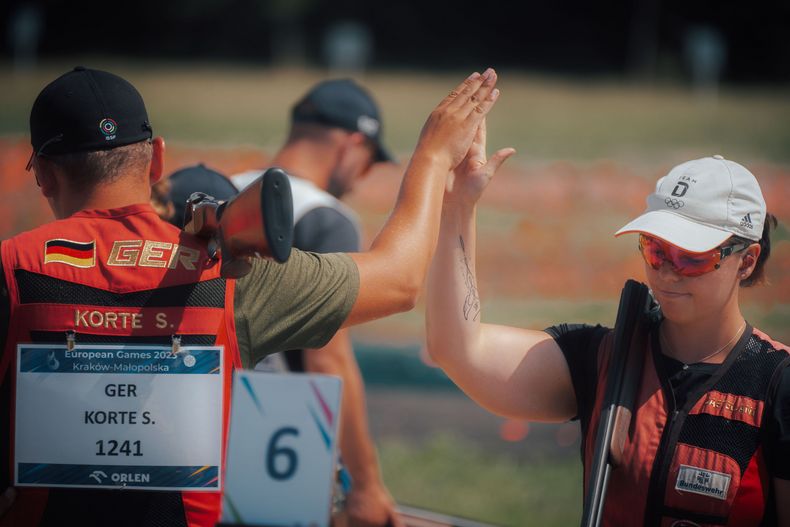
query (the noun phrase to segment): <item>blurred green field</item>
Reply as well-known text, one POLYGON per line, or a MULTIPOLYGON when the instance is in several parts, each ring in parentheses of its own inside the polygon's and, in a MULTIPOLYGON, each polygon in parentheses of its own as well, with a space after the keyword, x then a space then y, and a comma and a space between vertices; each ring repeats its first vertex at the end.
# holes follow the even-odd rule
POLYGON ((581 482, 581 466, 577 459, 549 459, 542 461, 514 461, 511 457, 483 449, 463 440, 447 435, 438 435, 423 444, 413 444, 406 441, 384 441, 379 446, 380 457, 385 478, 393 495, 401 503, 510 527, 552 526, 563 527, 578 524, 581 514, 582 493, 581 482))
MULTIPOLYGON (((490 135, 493 145, 512 145, 530 159, 625 159, 644 162, 683 160, 690 151, 718 152, 740 160, 790 161, 790 89, 786 86, 722 87, 717 98, 702 98, 687 87, 676 85, 635 85, 614 79, 589 81, 542 77, 519 71, 499 71, 502 96, 491 117, 490 135)), ((33 73, 13 74, 7 65, 0 64, 1 95, 0 134, 25 134, 30 106, 39 90, 49 81, 77 64, 110 70, 129 78, 140 90, 146 100, 154 130, 171 141, 220 145, 252 144, 270 149, 279 145, 287 124, 287 110, 310 84, 325 77, 325 71, 276 69, 228 65, 184 65, 175 63, 125 62, 103 57, 81 57, 66 61, 45 63, 33 73)), ((359 79, 375 93, 384 114, 385 136, 395 152, 406 155, 414 146, 420 126, 433 106, 469 72, 452 75, 407 71, 378 71, 365 74, 359 79)))

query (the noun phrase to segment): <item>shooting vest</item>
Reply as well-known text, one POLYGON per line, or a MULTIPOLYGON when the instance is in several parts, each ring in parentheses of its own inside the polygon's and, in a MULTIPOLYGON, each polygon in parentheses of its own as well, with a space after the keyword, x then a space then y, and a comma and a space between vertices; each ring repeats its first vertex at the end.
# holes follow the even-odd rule
MULTIPOLYGON (((149 205, 141 204, 110 210, 88 210, 19 235, 2 243, 2 261, 10 302, 10 319, 7 341, 0 367, 3 397, 11 409, 3 411, 3 429, 11 432, 1 439, 8 481, 13 482, 14 392, 17 343, 66 343, 67 332, 74 332, 76 344, 171 344, 173 335, 181 336, 181 345, 224 345, 223 462, 229 412, 231 372, 240 362, 233 315, 233 282, 219 278, 219 263, 210 259, 202 242, 161 220, 149 205)), ((19 487, 15 504, 0 520, 1 526, 56 525, 132 525, 213 526, 219 520, 220 492, 173 492, 19 487)))
MULTIPOLYGON (((655 330, 646 346, 648 353, 645 361, 633 419, 626 439, 622 464, 612 470, 604 507, 602 525, 611 527, 640 525, 660 527, 759 526, 775 512, 766 506, 769 501, 770 477, 766 458, 761 445, 763 421, 768 399, 775 390, 781 368, 790 354, 790 349, 749 326, 725 361, 705 383, 691 390, 684 406, 677 409, 667 375, 662 374, 663 366, 655 330)), ((583 447, 585 463, 585 486, 588 482, 613 342, 613 332, 608 332, 599 346, 596 401, 583 447)))

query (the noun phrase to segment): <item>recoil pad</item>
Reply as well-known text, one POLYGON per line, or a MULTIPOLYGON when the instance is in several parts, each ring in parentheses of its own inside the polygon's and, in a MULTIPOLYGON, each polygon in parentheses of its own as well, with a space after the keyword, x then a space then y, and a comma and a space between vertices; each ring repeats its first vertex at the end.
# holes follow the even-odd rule
POLYGON ((268 169, 254 182, 227 202, 220 202, 202 193, 192 193, 187 203, 184 231, 211 239, 216 253, 221 259, 221 276, 228 278, 240 278, 251 270, 253 257, 266 257, 282 263, 289 259, 293 240, 293 203, 289 179, 285 171, 277 166, 268 169))

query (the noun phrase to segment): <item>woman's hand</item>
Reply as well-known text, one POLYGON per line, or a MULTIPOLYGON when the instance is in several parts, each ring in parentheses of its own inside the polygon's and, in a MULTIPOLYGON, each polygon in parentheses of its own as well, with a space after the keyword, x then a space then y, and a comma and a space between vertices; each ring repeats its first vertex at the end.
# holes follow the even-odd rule
POLYGON ((474 206, 500 166, 511 156, 516 152, 514 148, 504 148, 497 151, 489 160, 486 156, 486 122, 484 118, 479 125, 473 140, 463 160, 456 167, 448 179, 444 199, 445 203, 454 203, 469 206, 474 206))

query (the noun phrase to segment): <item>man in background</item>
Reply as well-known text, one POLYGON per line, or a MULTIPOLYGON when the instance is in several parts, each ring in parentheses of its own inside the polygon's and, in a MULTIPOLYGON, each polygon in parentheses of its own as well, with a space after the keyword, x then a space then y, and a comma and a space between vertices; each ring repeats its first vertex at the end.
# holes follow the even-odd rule
MULTIPOLYGON (((294 247, 306 251, 323 253, 342 252, 358 252, 362 243, 357 215, 339 199, 370 173, 373 163, 394 161, 381 142, 381 122, 378 108, 372 97, 351 79, 323 81, 315 86, 292 108, 291 127, 287 141, 273 159, 271 165, 282 168, 290 175, 294 206, 294 247)), ((267 357, 258 369, 274 369, 285 360, 290 371, 330 374, 343 378, 343 394, 340 430, 340 454, 351 476, 351 490, 347 496, 346 509, 351 525, 401 525, 394 512, 394 503, 382 481, 375 448, 369 432, 363 382, 347 330, 340 330, 324 348, 289 351, 267 357)), ((241 190, 261 175, 264 170, 258 169, 235 175, 230 178, 241 190)))
POLYGON ((225 176, 219 172, 207 167, 202 163, 181 168, 172 173, 168 178, 162 180, 153 187, 155 191, 158 186, 163 184, 167 185, 166 205, 162 207, 165 211, 172 210, 169 216, 159 214, 163 218, 179 228, 184 226, 186 203, 191 194, 195 192, 202 192, 220 201, 227 201, 236 195, 238 191, 231 181, 225 176))

